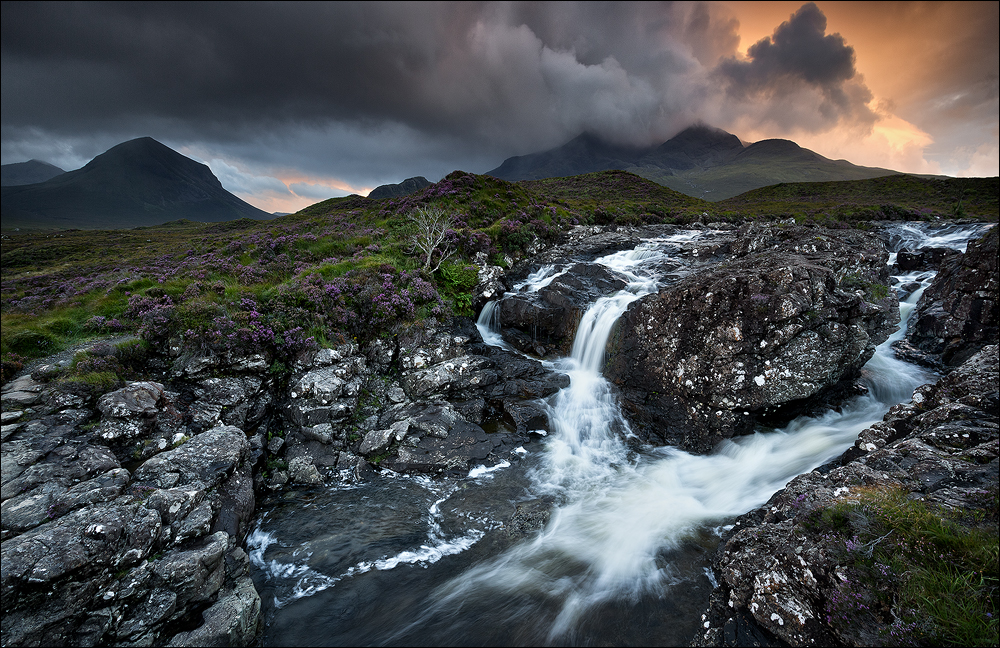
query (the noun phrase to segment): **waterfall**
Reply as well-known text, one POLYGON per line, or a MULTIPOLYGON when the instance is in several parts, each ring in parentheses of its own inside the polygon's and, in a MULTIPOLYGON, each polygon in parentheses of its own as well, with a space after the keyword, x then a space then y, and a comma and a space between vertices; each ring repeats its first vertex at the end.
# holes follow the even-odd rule
MULTIPOLYGON (((795 476, 831 460, 848 448, 862 430, 879 421, 892 404, 908 399, 914 388, 930 379, 925 371, 894 359, 890 345, 905 333, 905 324, 922 288, 903 304, 899 330, 877 349, 862 376, 869 393, 818 417, 801 417, 779 431, 755 434, 724 442, 713 455, 699 456, 669 447, 632 453, 621 439, 629 428, 601 372, 608 335, 630 303, 658 288, 655 275, 642 271, 650 261, 661 261, 665 255, 655 247, 658 242, 596 261, 625 275, 629 285, 617 294, 597 300, 582 317, 573 346, 572 356, 555 363, 570 376, 571 384, 548 401, 551 433, 541 465, 532 472, 536 492, 557 496, 560 502, 545 529, 532 541, 515 546, 500 557, 475 567, 440 589, 438 606, 461 606, 483 596, 532 597, 544 600, 556 611, 550 619, 547 640, 556 641, 573 631, 587 611, 613 600, 637 600, 645 596, 662 596, 679 580, 675 567, 661 558, 699 531, 760 505, 795 476)), ((933 273, 923 273, 923 286, 928 284, 933 273)))
MULTIPOLYGON (((581 318, 570 356, 550 364, 570 377, 570 385, 545 401, 551 429, 543 442, 528 445, 523 463, 500 469, 474 471, 467 480, 455 482, 388 474, 361 483, 327 488, 321 498, 292 507, 283 502, 262 513, 248 547, 270 618, 264 644, 385 645, 416 643, 526 645, 543 643, 670 644, 689 640, 713 584, 706 573, 707 553, 717 543, 720 526, 764 502, 791 479, 837 457, 894 404, 909 399, 915 387, 934 378, 923 370, 895 359, 889 346, 904 335, 906 323, 923 289, 912 291, 901 303, 901 324, 864 367, 862 379, 869 393, 853 398, 837 411, 796 419, 783 429, 756 433, 722 443, 712 455, 698 456, 671 447, 631 449, 623 442, 630 430, 601 371, 608 337, 628 304, 658 289, 678 247, 703 234, 691 232, 645 242, 637 248, 595 260, 623 277, 626 289, 596 300, 581 318), (555 502, 545 528, 497 553, 487 542, 489 530, 502 534, 503 518, 488 515, 490 498, 555 502)), ((497 326, 502 300, 486 304, 477 322, 488 344, 504 345, 497 326)), ((570 266, 543 266, 513 290, 537 292, 570 266)), ((926 272, 897 277, 900 283, 928 285, 934 273, 926 272)), ((959 236, 940 232, 933 244, 965 245, 959 236)), ((920 226, 906 235, 928 237, 920 226)))

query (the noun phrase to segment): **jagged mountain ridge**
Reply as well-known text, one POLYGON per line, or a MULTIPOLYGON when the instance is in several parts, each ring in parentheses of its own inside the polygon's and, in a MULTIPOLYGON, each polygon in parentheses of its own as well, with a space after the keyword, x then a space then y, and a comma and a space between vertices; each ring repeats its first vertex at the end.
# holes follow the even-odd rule
POLYGON ((487 174, 508 181, 533 180, 574 175, 614 169, 626 170, 685 194, 713 201, 723 200, 750 190, 778 183, 868 179, 898 173, 887 169, 857 166, 845 160, 830 160, 789 140, 777 139, 764 140, 746 146, 735 136, 723 130, 704 125, 695 125, 684 130, 660 145, 648 147, 626 147, 608 143, 589 133, 582 134, 564 145, 544 152, 509 158, 487 174))
POLYGON ((64 173, 44 182, 30 185, 2 188, 2 214, 5 227, 124 228, 153 225, 180 219, 208 222, 228 221, 241 218, 270 219, 271 215, 248 204, 226 190, 207 165, 199 163, 147 136, 120 144, 97 156, 81 169, 64 173))

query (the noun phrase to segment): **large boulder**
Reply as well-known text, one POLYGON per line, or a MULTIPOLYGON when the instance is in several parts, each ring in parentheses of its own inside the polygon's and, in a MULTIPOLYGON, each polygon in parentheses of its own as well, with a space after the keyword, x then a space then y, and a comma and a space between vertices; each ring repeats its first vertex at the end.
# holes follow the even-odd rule
POLYGON ((783 407, 798 407, 835 389, 842 392, 899 322, 898 300, 888 288, 887 251, 877 238, 862 232, 835 233, 815 228, 751 226, 743 228, 731 246, 731 260, 705 268, 629 306, 609 344, 605 374, 621 391, 624 408, 635 432, 643 441, 676 445, 695 451, 709 451, 723 438, 751 431, 757 419, 783 407))
POLYGON ((905 341, 897 345, 897 351, 908 359, 939 368, 948 368, 960 364, 984 347, 997 342, 1000 304, 1000 274, 998 270, 998 242, 1000 235, 996 226, 979 239, 969 243, 966 253, 946 258, 933 282, 923 293, 912 316, 905 341))
POLYGON ((506 341, 523 351, 542 356, 551 354, 568 355, 578 326, 582 316, 589 306, 600 296, 612 294, 625 287, 625 282, 605 267, 591 263, 579 263, 573 265, 547 285, 534 292, 522 292, 506 295, 499 305, 499 321, 506 341))

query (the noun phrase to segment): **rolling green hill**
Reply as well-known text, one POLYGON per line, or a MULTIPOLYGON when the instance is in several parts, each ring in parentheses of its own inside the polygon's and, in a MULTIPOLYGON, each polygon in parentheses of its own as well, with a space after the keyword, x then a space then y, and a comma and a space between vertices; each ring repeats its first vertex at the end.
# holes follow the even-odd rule
POLYGON ((941 178, 896 174, 872 179, 831 182, 799 182, 778 184, 753 190, 713 204, 717 212, 735 215, 787 216, 796 215, 821 215, 842 219, 903 218, 916 220, 939 217, 967 217, 996 222, 1000 208, 1000 177, 984 178, 941 178))

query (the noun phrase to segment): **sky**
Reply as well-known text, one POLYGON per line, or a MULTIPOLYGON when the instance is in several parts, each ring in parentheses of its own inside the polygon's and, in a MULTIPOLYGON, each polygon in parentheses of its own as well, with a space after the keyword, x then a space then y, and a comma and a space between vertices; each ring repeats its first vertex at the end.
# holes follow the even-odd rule
POLYGON ((147 135, 209 166, 227 189, 265 211, 291 212, 327 198, 357 193, 418 175, 434 182, 456 169, 485 174, 508 157, 548 150, 588 131, 618 144, 657 145, 695 122, 721 128, 748 142, 786 137, 827 157, 907 172, 968 176, 1000 175, 1000 106, 998 102, 1000 3, 923 2, 423 3, 6 2, 1 3, 2 103, 0 163, 39 159, 71 171, 120 142, 147 135))

